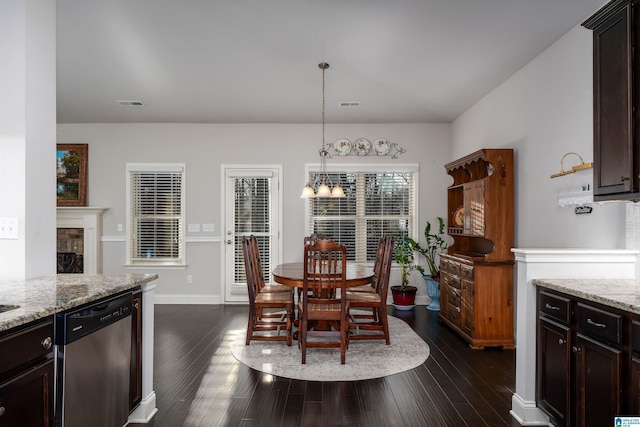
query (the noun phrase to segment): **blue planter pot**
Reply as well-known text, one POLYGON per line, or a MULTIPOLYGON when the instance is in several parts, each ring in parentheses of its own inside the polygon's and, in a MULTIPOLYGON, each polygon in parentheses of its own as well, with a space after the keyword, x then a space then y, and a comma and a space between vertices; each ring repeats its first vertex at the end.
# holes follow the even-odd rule
POLYGON ((439 282, 433 279, 430 274, 426 274, 422 276, 426 282, 427 294, 431 299, 431 304, 427 308, 428 310, 435 311, 440 311, 440 291, 439 282))

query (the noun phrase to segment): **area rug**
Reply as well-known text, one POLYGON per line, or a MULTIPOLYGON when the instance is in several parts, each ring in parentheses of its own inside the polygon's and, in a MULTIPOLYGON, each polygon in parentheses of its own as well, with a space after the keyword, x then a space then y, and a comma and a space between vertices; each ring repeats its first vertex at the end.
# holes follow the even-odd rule
POLYGON ((246 330, 241 331, 230 345, 231 352, 238 361, 252 368, 265 373, 287 378, 312 381, 352 381, 383 377, 415 368, 425 362, 430 352, 429 346, 402 320, 389 315, 388 319, 391 341, 388 347, 383 340, 363 341, 350 341, 346 356, 346 365, 340 365, 340 349, 308 348, 306 365, 301 364, 301 353, 295 340, 290 348, 283 342, 268 342, 252 341, 249 346, 244 345, 246 330))

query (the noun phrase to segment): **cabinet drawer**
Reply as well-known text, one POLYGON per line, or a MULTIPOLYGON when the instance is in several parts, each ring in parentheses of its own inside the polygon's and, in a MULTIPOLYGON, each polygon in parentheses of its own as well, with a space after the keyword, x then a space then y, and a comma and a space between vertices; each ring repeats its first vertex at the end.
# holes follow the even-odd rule
POLYGON ((539 296, 539 311, 547 316, 555 319, 565 324, 569 324, 570 320, 570 301, 566 298, 540 291, 539 296))
POLYGON ((460 289, 461 285, 460 277, 455 275, 447 274, 445 277, 445 282, 449 287, 457 289, 460 289))
POLYGON ((450 289, 450 292, 448 292, 447 299, 449 303, 449 305, 458 308, 460 307, 460 296, 459 292, 455 289, 450 289))
POLYGON ((447 259, 443 258, 441 258, 440 261, 440 270, 443 271, 449 271, 449 262, 447 259))
POLYGON ((577 324, 579 331, 586 335, 603 338, 609 342, 620 344, 622 343, 622 317, 621 315, 605 311, 579 302, 576 309, 577 317, 577 324))
POLYGON ((449 260, 448 265, 448 269, 451 273, 455 274, 459 274, 461 269, 461 266, 459 262, 449 260))
POLYGON ((640 321, 636 320, 633 320, 631 329, 632 333, 631 343, 633 352, 634 351, 640 353, 640 321))
POLYGON ((53 320, 48 321, 32 326, 0 338, 0 366, 2 370, 0 375, 28 362, 53 352, 53 320))
POLYGON ((469 280, 473 280, 474 278, 474 266, 472 265, 465 264, 461 264, 460 268, 461 270, 461 274, 462 278, 469 280))
POLYGON ((460 308, 448 303, 448 311, 447 316, 449 320, 457 326, 459 327, 460 325, 460 316, 461 318, 460 308))

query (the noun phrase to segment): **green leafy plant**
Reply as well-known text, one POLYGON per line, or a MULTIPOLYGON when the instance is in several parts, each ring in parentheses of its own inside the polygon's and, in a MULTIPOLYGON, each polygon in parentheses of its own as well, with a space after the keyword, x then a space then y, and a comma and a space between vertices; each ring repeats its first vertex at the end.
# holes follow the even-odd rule
POLYGON ((431 276, 436 280, 439 276, 439 267, 436 261, 437 254, 442 252, 447 249, 448 243, 445 239, 445 223, 443 218, 438 217, 438 230, 432 233, 432 225, 427 221, 424 231, 426 245, 423 246, 412 238, 408 236, 403 236, 398 238, 394 251, 394 261, 401 267, 401 285, 404 290, 409 282, 408 276, 412 271, 417 270, 424 276, 426 270, 420 265, 416 263, 415 254, 418 253, 425 257, 431 276))
POLYGON ((438 217, 438 227, 437 232, 431 233, 432 228, 431 223, 427 221, 424 231, 426 246, 421 246, 420 244, 416 244, 415 250, 425 257, 431 276, 435 279, 439 277, 439 266, 436 262, 436 258, 437 254, 445 251, 448 246, 448 242, 443 238, 446 237, 445 230, 445 223, 443 217, 438 217))
POLYGON ((415 263, 415 254, 417 250, 418 244, 413 238, 406 236, 396 238, 396 244, 393 255, 394 257, 394 261, 401 267, 401 286, 403 290, 406 288, 409 282, 408 275, 414 270, 418 270, 422 274, 424 274, 424 268, 418 264, 415 263))

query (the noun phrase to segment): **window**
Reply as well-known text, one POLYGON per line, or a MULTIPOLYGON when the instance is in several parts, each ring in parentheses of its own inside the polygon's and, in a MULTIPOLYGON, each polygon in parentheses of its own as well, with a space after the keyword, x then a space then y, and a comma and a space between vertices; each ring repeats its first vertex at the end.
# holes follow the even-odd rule
POLYGON ((126 261, 128 265, 159 266, 168 266, 185 265, 185 241, 184 234, 185 212, 185 164, 127 164, 127 210, 129 214, 127 220, 127 257, 126 261))
MULTIPOLYGON (((333 182, 341 182, 346 198, 309 198, 308 213, 308 233, 319 233, 327 235, 347 247, 348 260, 363 262, 375 260, 377 246, 379 238, 386 235, 397 237, 407 235, 414 236, 414 219, 416 215, 416 192, 417 166, 392 167, 388 165, 380 166, 362 166, 334 167, 329 172, 333 182)), ((312 180, 318 172, 312 171, 308 173, 312 180)))

